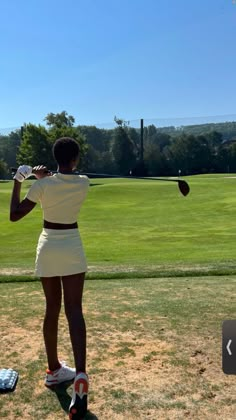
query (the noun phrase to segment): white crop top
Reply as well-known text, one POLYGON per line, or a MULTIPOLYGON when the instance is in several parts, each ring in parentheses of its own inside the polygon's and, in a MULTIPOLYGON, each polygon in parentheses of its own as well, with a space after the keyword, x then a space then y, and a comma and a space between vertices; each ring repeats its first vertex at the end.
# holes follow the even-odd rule
POLYGON ((40 202, 43 212, 43 219, 49 222, 68 224, 73 223, 77 221, 79 212, 88 190, 89 184, 89 179, 87 176, 57 173, 52 176, 48 176, 44 178, 35 181, 30 188, 26 196, 26 198, 35 203, 40 202))

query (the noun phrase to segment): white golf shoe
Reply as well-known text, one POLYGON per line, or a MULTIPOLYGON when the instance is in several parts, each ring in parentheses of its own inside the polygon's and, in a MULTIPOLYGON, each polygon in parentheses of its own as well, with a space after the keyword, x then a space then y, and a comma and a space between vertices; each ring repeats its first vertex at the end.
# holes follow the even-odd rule
POLYGON ((83 372, 79 372, 76 376, 74 380, 73 389, 73 391, 71 403, 69 409, 69 419, 72 420, 77 420, 82 419, 86 416, 87 410, 87 405, 88 391, 89 383, 88 376, 87 374, 83 372))
POLYGON ((60 362, 62 366, 58 369, 54 371, 47 369, 46 372, 45 382, 45 386, 50 387, 57 385, 64 382, 73 380, 75 378, 76 374, 76 370, 73 368, 68 367, 65 363, 66 362, 60 362))

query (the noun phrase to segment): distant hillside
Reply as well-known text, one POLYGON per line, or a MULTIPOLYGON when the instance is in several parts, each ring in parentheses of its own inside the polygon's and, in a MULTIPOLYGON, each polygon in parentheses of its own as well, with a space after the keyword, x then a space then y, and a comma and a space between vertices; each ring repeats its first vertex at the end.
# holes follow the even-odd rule
POLYGON ((197 135, 204 135, 212 131, 216 131, 222 133, 223 139, 225 141, 236 139, 236 121, 231 121, 233 122, 217 123, 210 123, 204 124, 192 125, 177 127, 169 126, 171 127, 163 127, 157 128, 157 131, 166 133, 174 137, 182 133, 197 135))

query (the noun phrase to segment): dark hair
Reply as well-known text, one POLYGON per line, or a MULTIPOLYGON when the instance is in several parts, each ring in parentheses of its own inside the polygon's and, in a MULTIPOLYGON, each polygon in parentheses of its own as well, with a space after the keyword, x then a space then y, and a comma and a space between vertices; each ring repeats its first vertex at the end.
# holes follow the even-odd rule
POLYGON ((77 159, 79 155, 79 144, 73 138, 67 137, 63 137, 58 139, 57 139, 53 146, 53 155, 55 159, 59 165, 67 165, 73 160, 77 159))

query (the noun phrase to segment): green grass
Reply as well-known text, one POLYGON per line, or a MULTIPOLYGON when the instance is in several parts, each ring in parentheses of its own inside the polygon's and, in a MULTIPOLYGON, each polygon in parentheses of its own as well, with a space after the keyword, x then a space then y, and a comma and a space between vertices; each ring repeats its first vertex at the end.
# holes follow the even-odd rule
MULTIPOLYGON (((86 419, 119 420, 137 418, 163 419, 188 418, 199 420, 223 418, 232 419, 236 416, 235 401, 236 389, 235 378, 223 374, 221 366, 221 333, 223 319, 236 319, 236 304, 235 299, 236 277, 220 277, 147 279, 100 280, 86 282, 84 296, 84 307, 88 336, 88 370, 91 382, 89 405, 90 413, 86 419)), ((1 357, 1 366, 14 368, 19 371, 20 379, 15 392, 0 398, 0 413, 4 418, 44 419, 66 419, 72 388, 59 387, 55 394, 44 388, 43 380, 46 363, 42 334, 42 322, 44 310, 44 296, 39 282, 0 284, 1 304, 0 308, 2 352, 1 357)), ((66 320, 62 311, 59 328, 59 354, 71 364, 73 361, 66 320)))
MULTIPOLYGON (((91 273, 107 272, 109 276, 124 272, 124 276, 151 275, 157 276, 186 273, 202 274, 207 273, 227 274, 236 273, 235 257, 236 253, 236 225, 234 219, 236 204, 235 186, 236 180, 223 175, 194 176, 186 178, 191 188, 190 194, 186 197, 181 196, 175 183, 118 179, 107 179, 93 180, 87 199, 81 211, 79 225, 91 273)), ((9 204, 12 182, 0 183, 0 226, 1 230, 0 259, 1 269, 14 268, 22 270, 34 270, 35 249, 42 224, 42 216, 40 206, 24 219, 16 223, 8 222, 9 204)), ((23 184, 23 196, 32 181, 23 184)))

